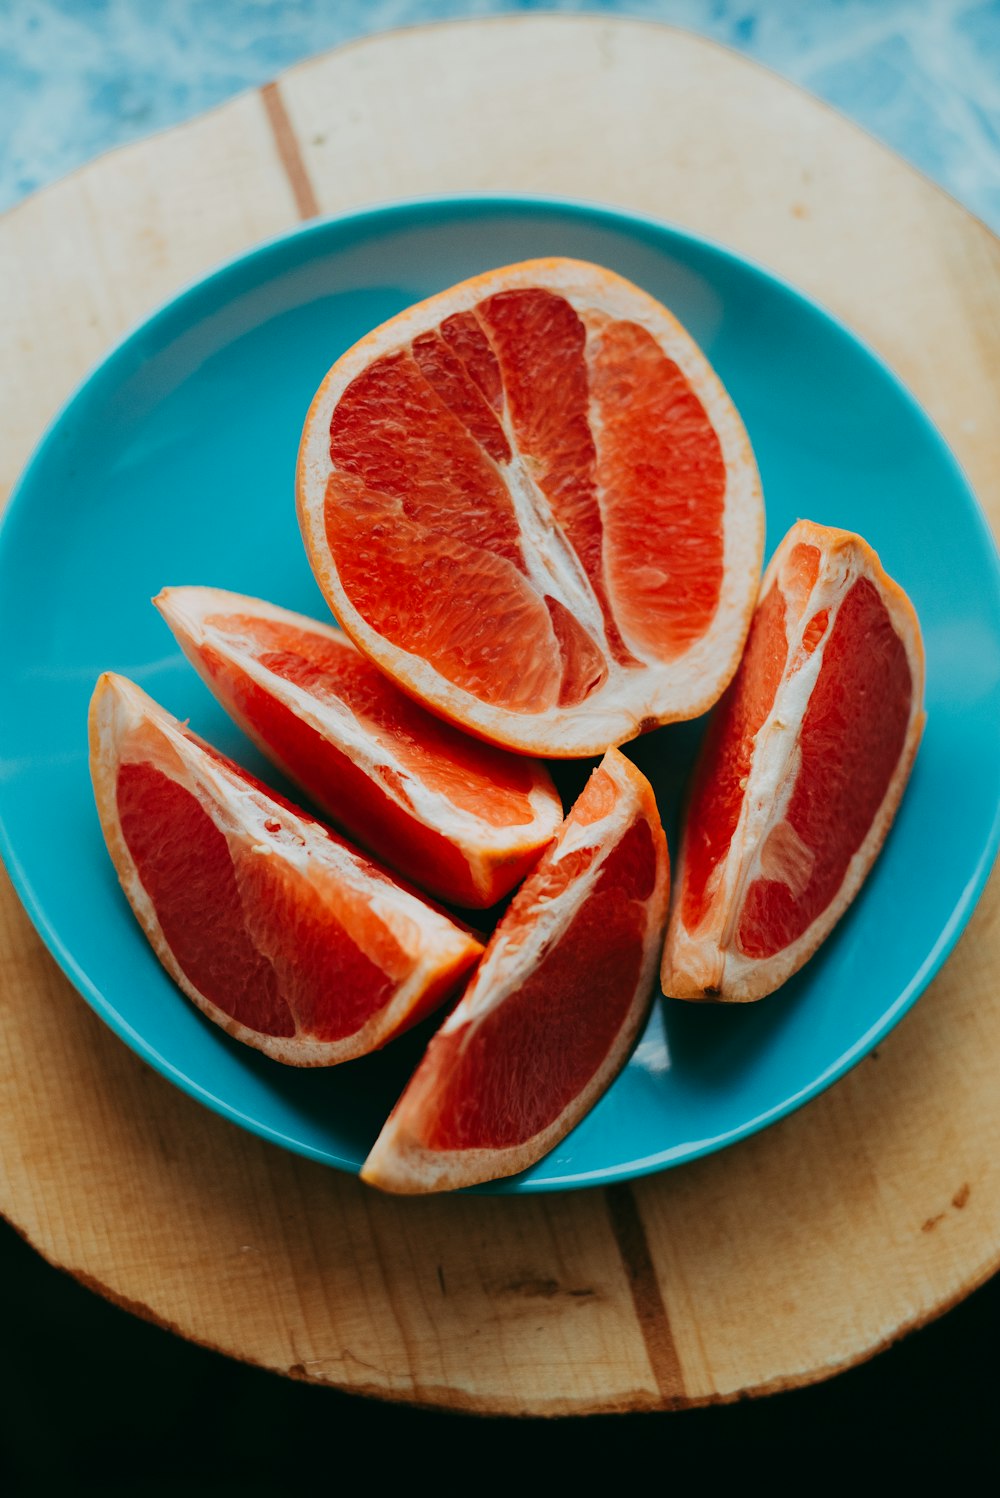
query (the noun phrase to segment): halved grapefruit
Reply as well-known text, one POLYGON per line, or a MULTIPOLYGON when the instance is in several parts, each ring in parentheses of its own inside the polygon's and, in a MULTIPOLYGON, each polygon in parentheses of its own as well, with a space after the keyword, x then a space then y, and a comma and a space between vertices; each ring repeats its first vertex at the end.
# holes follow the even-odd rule
POLYGON ((660 723, 695 717, 711 707, 734 673, 750 621, 759 578, 763 533, 762 493, 750 445, 734 406, 700 350, 668 310, 636 286, 600 266, 546 258, 485 273, 412 307, 366 336, 333 364, 311 405, 300 446, 297 483, 300 522, 312 568, 334 613, 361 649, 406 691, 481 738, 527 753, 569 758, 598 753, 660 723))
POLYGON ((337 629, 253 598, 204 587, 166 588, 154 601, 192 663, 240 726, 343 830, 409 879, 446 901, 474 909, 492 906, 528 873, 562 822, 562 805, 544 766, 477 741, 434 716, 401 692, 337 629))
POLYGON ((305 1066, 334 1064, 376 1049, 436 1007, 481 954, 480 943, 310 817, 282 800, 204 743, 124 677, 105 673, 97 684, 90 711, 91 772, 102 829, 125 894, 164 968, 201 1010, 228 1033, 284 1063, 305 1066))
POLYGON ((748 1001, 772 992, 810 957, 855 897, 889 830, 911 769, 923 728, 924 651, 912 602, 886 574, 870 545, 853 533, 799 521, 784 538, 767 571, 742 664, 709 729, 692 784, 662 970, 663 992, 676 998, 748 1001))
POLYGON ((600 1097, 623 1066, 648 1011, 663 934, 669 890, 669 859, 652 790, 640 771, 613 749, 591 776, 552 847, 515 896, 490 941, 481 964, 460 1001, 436 1035, 361 1170, 364 1180, 388 1191, 411 1194, 458 1188, 521 1171, 549 1151, 600 1097))

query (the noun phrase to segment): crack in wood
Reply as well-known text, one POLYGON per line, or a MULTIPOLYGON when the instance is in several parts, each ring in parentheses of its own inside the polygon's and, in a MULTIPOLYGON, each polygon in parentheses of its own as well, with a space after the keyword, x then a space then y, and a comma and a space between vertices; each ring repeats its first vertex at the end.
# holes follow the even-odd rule
POLYGON ((305 165, 300 146, 277 83, 272 81, 260 89, 261 98, 275 142, 280 162, 291 187, 299 217, 304 220, 316 217, 320 214, 319 204, 305 165))
POLYGON ((683 1373, 645 1230, 634 1194, 626 1183, 607 1187, 604 1193, 610 1225, 623 1263, 636 1315, 656 1384, 666 1405, 675 1405, 686 1402, 683 1373))

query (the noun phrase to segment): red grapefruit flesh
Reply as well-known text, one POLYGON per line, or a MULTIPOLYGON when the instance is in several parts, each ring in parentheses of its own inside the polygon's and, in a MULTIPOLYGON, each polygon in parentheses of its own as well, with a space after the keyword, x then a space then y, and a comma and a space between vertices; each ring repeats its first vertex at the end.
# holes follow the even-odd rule
POLYGON ((404 312, 364 338, 333 365, 311 406, 300 447, 298 485, 300 523, 313 570, 336 616, 364 653, 411 695, 481 738, 527 753, 567 758, 600 752, 656 724, 698 716, 716 700, 736 669, 755 600, 764 534, 760 486, 749 442, 733 405, 699 349, 667 310, 636 286, 595 265, 555 258, 510 266, 474 278, 404 312))
POLYGON ((665 993, 683 999, 753 1000, 773 991, 803 964, 823 941, 858 891, 888 832, 910 772, 923 728, 924 653, 917 616, 904 592, 886 575, 874 551, 853 534, 800 521, 785 537, 768 569, 741 665, 709 728, 693 781, 661 974, 665 993))
POLYGON ((361 1173, 365 1180, 390 1192, 417 1193, 453 1189, 515 1173, 534 1163, 563 1138, 608 1087, 625 1062, 648 1011, 663 934, 669 890, 669 856, 650 786, 628 760, 612 749, 593 774, 550 849, 514 897, 461 1001, 441 1027, 380 1135, 361 1173))
POLYGON ((375 1050, 440 1004, 481 954, 481 944, 313 819, 267 789, 205 744, 126 679, 106 673, 95 690, 90 713, 91 770, 102 829, 125 894, 162 965, 197 1006, 228 1033, 280 1061, 299 1066, 329 1065, 375 1050))
POLYGON ((562 806, 547 771, 538 763, 476 741, 412 701, 357 650, 343 631, 258 600, 212 588, 166 588, 154 601, 192 663, 232 717, 257 744, 342 829, 411 881, 446 901, 470 908, 487 908, 506 894, 533 866, 562 821, 562 806))

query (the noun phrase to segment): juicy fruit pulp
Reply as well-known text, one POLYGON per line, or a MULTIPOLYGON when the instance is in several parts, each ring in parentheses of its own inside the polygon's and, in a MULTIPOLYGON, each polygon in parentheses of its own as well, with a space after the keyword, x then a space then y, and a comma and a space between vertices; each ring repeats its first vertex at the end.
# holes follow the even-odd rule
MULTIPOLYGON (((642 966, 645 907, 657 880, 656 850, 648 823, 636 823, 601 865, 591 896, 566 926, 563 939, 547 952, 504 1006, 485 1017, 466 1046, 453 1034, 442 1040, 452 1053, 447 1084, 435 1100, 438 1115, 426 1138, 433 1149, 509 1148, 523 1143, 546 1128, 569 1105, 603 1062, 629 1011, 642 966), (580 1015, 580 971, 587 973, 587 1016, 580 1015), (496 1055, 502 1064, 490 1065, 496 1055)), ((535 909, 555 897, 565 871, 548 869, 533 892, 535 909)), ((592 849, 574 871, 579 878, 593 858, 592 849)), ((504 934, 513 947, 517 942, 513 923, 504 934)), ((522 908, 514 917, 523 925, 528 918, 522 908)))
POLYGON ((91 708, 92 771, 103 831, 127 897, 163 964, 200 1008, 236 1037, 290 1064, 329 1064, 376 1049, 438 1004, 480 954, 480 944, 309 817, 272 793, 199 740, 128 681, 107 675, 99 682, 91 708))
POLYGON ((901 796, 922 728, 923 653, 913 608, 860 537, 799 521, 783 542, 770 567, 741 666, 708 731, 694 779, 686 825, 676 901, 664 956, 664 991, 679 997, 755 998, 769 992, 805 961, 846 908, 878 851, 901 796))
POLYGON ((589 780, 551 849, 515 896, 460 1003, 441 1028, 381 1134, 362 1172, 364 1179, 391 1191, 416 1192, 455 1188, 522 1170, 552 1148, 598 1098, 623 1064, 648 1008, 665 918, 670 876, 666 845, 650 787, 635 767, 612 750, 589 780))
MULTIPOLYGON (((612 322, 589 338, 583 321, 565 298, 541 287, 498 293, 415 340, 410 349, 385 355, 351 383, 333 414, 330 437, 331 474, 326 499, 327 534, 342 578, 351 573, 351 598, 370 624, 405 648, 415 648, 448 679, 499 705, 528 712, 584 701, 606 679, 603 642, 531 583, 515 503, 497 468, 511 463, 516 446, 599 604, 608 648, 622 665, 640 665, 622 640, 608 593, 624 593, 617 607, 634 645, 670 660, 706 627, 717 607, 722 577, 722 516, 725 474, 717 437, 691 388, 645 329, 632 322, 612 322), (522 604, 523 615, 484 662, 468 645, 469 630, 457 630, 438 614, 426 612, 417 639, 403 628, 396 601, 356 549, 355 507, 361 487, 366 507, 366 543, 379 553, 377 527, 403 512, 414 522, 410 606, 427 605, 433 579, 421 576, 421 552, 436 557, 439 532, 473 551, 492 553, 496 583, 522 604), (637 591, 626 586, 640 527, 645 557, 637 591), (518 666, 526 647, 538 664, 528 676, 518 666), (599 463, 590 421, 603 432, 599 463), (513 433, 509 442, 499 421, 506 410, 513 433), (607 527, 598 501, 599 488, 606 496, 607 527)), ((481 600, 471 595, 464 601, 472 623, 481 600)))
POLYGON ((492 905, 528 872, 560 824, 563 809, 551 780, 542 765, 477 742, 413 702, 360 653, 342 631, 258 600, 209 588, 167 588, 155 601, 192 663, 240 726, 339 826, 411 880, 451 903, 480 909, 492 905))
POLYGON ((760 561, 762 500, 749 446, 730 402, 694 344, 660 304, 609 272, 566 260, 507 267, 446 292, 376 330, 334 365, 312 408, 300 452, 300 514, 312 565, 334 611, 363 650, 411 692, 480 735, 523 751, 570 756, 600 751, 658 722, 697 715, 713 702, 732 674, 749 618, 760 561))

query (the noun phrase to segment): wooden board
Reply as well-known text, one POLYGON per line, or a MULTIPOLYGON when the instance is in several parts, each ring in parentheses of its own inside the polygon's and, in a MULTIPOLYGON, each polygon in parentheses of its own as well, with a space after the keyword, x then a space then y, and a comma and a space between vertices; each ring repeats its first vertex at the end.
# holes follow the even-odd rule
MULTIPOLYGON (((1000 883, 994 879, 952 961, 900 1028, 844 1081, 800 1113, 726 1153, 628 1186, 541 1198, 393 1201, 240 1132, 171 1087, 111 1036, 55 969, 5 881, 0 895, 2 1209, 42 1254, 108 1296, 188 1337, 297 1377, 430 1405, 490 1412, 562 1413, 681 1406, 809 1382, 857 1361, 969 1293, 1000 1261, 1000 1004, 1000 883)), ((195 122, 108 156, 23 204, 0 221, 0 281, 5 349, 0 406, 0 484, 9 487, 47 419, 109 342, 183 283, 232 253, 305 217, 396 197, 477 189, 524 190, 605 200, 680 223, 736 247, 814 294, 872 343, 915 391, 958 454, 995 526, 1000 528, 1000 246, 983 226, 862 132, 776 77, 708 43, 661 26, 600 19, 524 17, 426 28, 367 40, 317 60, 195 122)))

